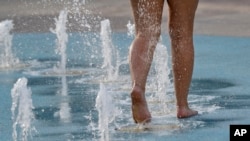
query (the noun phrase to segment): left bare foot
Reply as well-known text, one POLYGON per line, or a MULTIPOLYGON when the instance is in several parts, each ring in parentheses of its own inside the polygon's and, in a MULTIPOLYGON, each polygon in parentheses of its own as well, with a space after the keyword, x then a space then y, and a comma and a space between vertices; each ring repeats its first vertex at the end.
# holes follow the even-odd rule
POLYGON ((144 93, 140 88, 135 86, 132 90, 131 94, 132 104, 132 112, 135 123, 146 123, 151 121, 151 115, 148 109, 147 104, 144 93))

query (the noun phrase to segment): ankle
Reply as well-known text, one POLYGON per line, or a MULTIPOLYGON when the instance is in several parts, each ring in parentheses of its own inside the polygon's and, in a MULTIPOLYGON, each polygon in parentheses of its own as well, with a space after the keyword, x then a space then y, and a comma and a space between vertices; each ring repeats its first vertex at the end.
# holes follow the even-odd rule
POLYGON ((134 98, 137 99, 141 99, 143 95, 144 98, 145 88, 142 87, 138 85, 134 85, 131 92, 131 98, 134 99, 134 98))

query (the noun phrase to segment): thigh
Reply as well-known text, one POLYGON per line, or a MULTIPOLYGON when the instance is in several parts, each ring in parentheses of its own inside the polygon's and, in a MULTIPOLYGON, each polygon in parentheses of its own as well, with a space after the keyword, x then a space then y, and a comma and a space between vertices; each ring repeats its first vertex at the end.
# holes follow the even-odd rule
POLYGON ((142 33, 147 34, 156 33, 160 32, 161 23, 163 7, 164 5, 164 0, 130 0, 133 12, 136 29, 136 33, 142 33))
POLYGON ((178 36, 192 36, 193 32, 193 28, 195 12, 197 7, 198 3, 199 0, 166 0, 168 1, 169 9, 169 29, 170 35, 175 37, 178 36))

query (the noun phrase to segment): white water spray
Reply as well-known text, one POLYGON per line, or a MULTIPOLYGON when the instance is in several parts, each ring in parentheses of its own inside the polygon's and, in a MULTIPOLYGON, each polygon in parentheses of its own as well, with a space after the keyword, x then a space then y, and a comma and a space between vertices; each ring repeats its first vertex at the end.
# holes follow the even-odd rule
POLYGON ((60 92, 61 97, 62 95, 62 100, 60 104, 60 109, 58 113, 57 113, 60 118, 62 122, 67 123, 71 122, 71 108, 70 108, 68 100, 66 99, 68 95, 68 89, 67 80, 66 76, 62 76, 61 81, 62 79, 62 88, 60 92))
POLYGON ((96 100, 96 105, 95 105, 97 109, 98 113, 98 128, 100 133, 101 141, 109 141, 109 124, 115 119, 116 115, 116 110, 113 99, 111 93, 107 91, 106 87, 101 82, 100 86, 100 90, 98 93, 96 100))
MULTIPOLYGON (((160 106, 163 113, 165 113, 172 109, 168 106, 167 102, 172 101, 170 97, 167 96, 167 93, 171 91, 172 91, 171 86, 170 77, 169 79, 170 71, 171 71, 169 66, 168 65, 168 54, 166 46, 165 47, 162 43, 158 43, 156 48, 154 56, 155 72, 155 79, 156 91, 155 95, 158 100, 159 100, 161 105, 160 106)), ((171 103, 171 104, 175 105, 172 103, 171 103)))
POLYGON ((14 24, 13 24, 12 20, 6 20, 1 22, 0 23, 0 68, 9 68, 13 67, 20 62, 19 61, 17 58, 16 59, 12 52, 12 40, 13 36, 10 33, 10 32, 13 28, 14 24))
POLYGON ((68 40, 68 35, 66 31, 67 30, 66 26, 67 20, 67 16, 68 12, 66 10, 62 10, 64 11, 61 11, 59 16, 58 19, 55 19, 56 27, 54 30, 52 28, 51 31, 52 33, 56 34, 57 38, 57 44, 56 53, 60 55, 61 57, 59 68, 57 68, 57 72, 65 74, 66 72, 67 55, 66 52, 68 40))
POLYGON ((102 53, 104 60, 102 67, 103 68, 107 69, 106 70, 107 75, 106 80, 110 81, 115 80, 117 79, 119 71, 120 60, 118 51, 117 51, 112 42, 111 32, 110 21, 108 20, 104 20, 102 21, 101 22, 101 31, 100 36, 101 34, 102 48, 102 53))
POLYGON ((31 132, 35 130, 34 126, 33 128, 32 126, 32 122, 34 119, 34 115, 32 109, 34 108, 32 102, 31 93, 32 95, 31 89, 27 87, 27 82, 29 81, 25 78, 22 78, 18 79, 11 91, 12 101, 12 105, 11 110, 12 114, 13 126, 13 131, 12 136, 14 141, 18 141, 16 140, 20 137, 22 141, 27 141, 29 136, 31 136, 31 132), (20 128, 21 133, 17 134, 19 133, 17 132, 20 128))
POLYGON ((133 24, 131 24, 130 20, 127 25, 127 29, 128 29, 127 35, 130 37, 134 37, 135 35, 135 25, 133 24))

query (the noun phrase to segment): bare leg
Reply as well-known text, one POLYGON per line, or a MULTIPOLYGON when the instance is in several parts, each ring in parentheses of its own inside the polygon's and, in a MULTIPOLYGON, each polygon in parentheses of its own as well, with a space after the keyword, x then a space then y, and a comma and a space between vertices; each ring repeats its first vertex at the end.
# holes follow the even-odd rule
POLYGON ((177 104, 177 118, 184 118, 196 115, 198 112, 193 110, 189 108, 187 99, 188 95, 189 88, 191 81, 193 69, 194 60, 193 37, 193 27, 195 12, 198 4, 198 0, 168 0, 169 8, 169 31, 171 40, 172 54, 172 62, 174 78, 175 89, 177 104))
POLYGON ((131 45, 130 50, 129 58, 130 66, 131 80, 132 78, 133 85, 131 93, 132 105, 132 111, 133 117, 136 123, 140 123, 149 122, 151 118, 151 115, 148 109, 147 103, 145 97, 145 87, 148 73, 150 69, 151 64, 153 57, 154 50, 159 39, 161 33, 160 29, 161 25, 162 12, 163 8, 164 0, 158 0, 154 1, 148 0, 131 0, 131 4, 133 11, 134 18, 136 31, 136 36, 134 40, 131 45))

